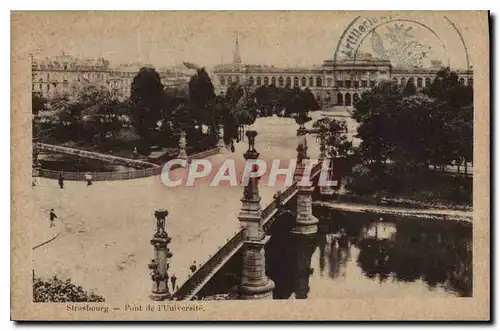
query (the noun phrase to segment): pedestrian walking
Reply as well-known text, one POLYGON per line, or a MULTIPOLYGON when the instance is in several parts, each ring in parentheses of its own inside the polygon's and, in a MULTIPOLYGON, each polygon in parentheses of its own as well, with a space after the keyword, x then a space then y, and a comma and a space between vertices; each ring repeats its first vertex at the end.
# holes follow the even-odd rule
POLYGON ((53 223, 56 218, 58 218, 54 211, 54 209, 51 209, 50 212, 49 216, 50 220, 50 227, 51 229, 54 225, 53 223))
POLYGON ((62 170, 59 174, 58 181, 60 188, 63 189, 64 187, 64 176, 62 170))
POLYGON ((231 143, 231 147, 229 148, 231 148, 231 152, 234 153, 235 151, 234 141, 232 139, 231 143))
POLYGON ((193 261, 193 263, 190 267, 191 272, 194 273, 197 269, 196 265, 196 261, 193 261))
POLYGON ((85 179, 87 180, 87 186, 93 185, 92 184, 92 176, 88 171, 85 175, 85 179))
POLYGON ((174 273, 170 278, 171 279, 172 289, 174 292, 176 287, 176 282, 177 278, 174 273))

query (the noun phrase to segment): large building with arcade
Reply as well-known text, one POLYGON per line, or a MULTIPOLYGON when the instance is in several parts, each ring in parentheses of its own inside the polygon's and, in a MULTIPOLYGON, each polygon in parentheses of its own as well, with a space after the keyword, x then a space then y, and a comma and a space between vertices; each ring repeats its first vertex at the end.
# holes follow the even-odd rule
MULTIPOLYGON (((309 88, 323 107, 336 106, 351 106, 361 95, 364 91, 373 87, 382 80, 387 80, 404 85, 411 82, 418 89, 424 88, 432 82, 437 72, 443 67, 441 61, 435 61, 432 68, 398 68, 393 66, 390 61, 374 57, 368 53, 360 53, 356 59, 325 60, 322 65, 307 67, 278 67, 270 65, 255 65, 242 63, 239 48, 238 40, 236 40, 233 62, 228 64, 215 65, 213 72, 213 80, 217 93, 224 93, 233 82, 243 82, 253 89, 263 85, 269 85, 273 84, 278 87, 290 87, 309 88)), ((471 68, 462 70, 456 70, 461 84, 468 85, 473 85, 473 72, 471 68)))

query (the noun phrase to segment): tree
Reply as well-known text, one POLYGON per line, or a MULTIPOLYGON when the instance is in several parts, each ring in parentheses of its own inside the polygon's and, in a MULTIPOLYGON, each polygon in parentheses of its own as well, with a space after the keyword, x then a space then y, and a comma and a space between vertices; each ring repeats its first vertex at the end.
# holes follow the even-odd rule
MULTIPOLYGON (((446 68, 438 72, 433 83, 422 92, 416 91, 412 83, 401 88, 388 82, 382 82, 374 88, 364 93, 356 103, 352 116, 359 124, 357 135, 362 141, 356 152, 360 157, 362 164, 369 169, 373 184, 379 188, 392 186, 393 191, 402 186, 412 187, 417 184, 424 178, 429 178, 430 165, 443 167, 454 163, 459 164, 472 161, 473 129, 472 87, 460 85, 457 74, 446 68)), ((363 169, 357 169, 357 173, 364 178, 366 177, 363 169)))
POLYGON ((84 120, 84 127, 88 135, 98 139, 102 143, 109 138, 115 138, 116 134, 124 127, 124 120, 127 116, 129 111, 129 106, 128 102, 122 102, 111 99, 107 99, 100 103, 86 109, 81 113, 84 120))
POLYGON ((237 138, 239 126, 252 124, 256 118, 256 106, 253 95, 250 96, 249 88, 240 84, 234 83, 229 86, 224 97, 219 96, 215 98, 215 106, 218 120, 224 125, 224 138, 227 144, 233 139, 237 138))
POLYGON ((308 111, 314 111, 320 109, 320 105, 319 105, 317 100, 314 95, 309 88, 307 88, 302 91, 301 90, 301 95, 303 102, 303 107, 308 111))
POLYGON ((453 154, 451 158, 459 165, 463 163, 467 166, 467 162, 473 162, 473 89, 472 85, 465 86, 460 84, 457 74, 448 68, 444 68, 439 71, 431 85, 424 90, 425 94, 437 100, 440 108, 440 115, 443 125, 442 132, 448 148, 453 154))
POLYGON ((200 69, 197 69, 197 73, 190 78, 189 85, 189 93, 190 111, 192 116, 196 121, 197 123, 212 124, 213 126, 214 116, 210 112, 214 109, 210 109, 215 98, 214 87, 208 74, 204 68, 200 69))
POLYGON ((109 90, 101 86, 88 85, 79 90, 78 93, 71 98, 67 95, 59 95, 48 101, 46 107, 51 110, 50 114, 39 120, 41 125, 48 129, 43 132, 50 132, 50 136, 60 142, 70 141, 79 142, 91 142, 96 138, 102 142, 109 133, 114 134, 121 129, 128 114, 128 105, 113 98, 109 90))
POLYGON ((388 134, 396 127, 396 120, 390 115, 396 111, 397 101, 401 98, 401 94, 396 85, 385 82, 381 82, 380 84, 368 91, 364 92, 356 104, 351 117, 356 120, 359 124, 356 136, 362 140, 358 150, 359 154, 367 165, 370 166, 377 176, 381 176, 383 172, 383 165, 390 156, 393 148, 386 139, 388 134))
POLYGON ((244 87, 239 84, 235 82, 234 81, 228 88, 225 95, 225 101, 228 102, 231 108, 236 108, 238 104, 241 99, 245 94, 244 87))
POLYGON ((132 122, 138 133, 144 140, 143 149, 148 149, 151 144, 151 137, 153 130, 157 128, 159 121, 164 118, 164 89, 159 75, 154 68, 141 68, 138 73, 134 78, 132 83, 130 100, 132 104, 132 122))
POLYGON ((38 114, 39 111, 41 111, 45 110, 47 102, 47 99, 42 96, 41 93, 33 92, 32 95, 32 112, 34 115, 38 114))
POLYGON ((352 147, 352 143, 349 141, 347 136, 348 130, 346 122, 342 120, 340 121, 332 118, 324 117, 313 123, 313 128, 321 129, 317 135, 317 140, 324 143, 325 148, 325 152, 328 158, 341 157, 347 157, 348 153, 352 147))

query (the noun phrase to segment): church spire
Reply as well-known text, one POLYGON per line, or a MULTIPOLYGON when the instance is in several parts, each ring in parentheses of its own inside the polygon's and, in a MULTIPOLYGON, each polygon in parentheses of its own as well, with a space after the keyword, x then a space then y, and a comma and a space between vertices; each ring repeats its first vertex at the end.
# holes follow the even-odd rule
POLYGON ((235 48, 233 58, 233 63, 237 64, 241 64, 241 60, 239 47, 238 32, 236 35, 235 48))

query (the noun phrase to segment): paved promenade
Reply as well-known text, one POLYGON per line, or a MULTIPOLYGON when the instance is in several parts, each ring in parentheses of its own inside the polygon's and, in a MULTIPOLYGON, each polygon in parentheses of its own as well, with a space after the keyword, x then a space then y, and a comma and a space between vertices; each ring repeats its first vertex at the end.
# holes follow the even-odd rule
POLYGON ((45 210, 41 209, 37 209, 35 214, 32 220, 31 228, 32 246, 33 249, 37 249, 44 245, 48 244, 57 238, 61 234, 62 228, 62 223, 58 218, 54 220, 52 228, 50 225, 49 212, 50 214, 50 208, 45 210))
MULTIPOLYGON (((179 186, 171 189, 162 184, 159 176, 132 180, 96 182, 88 188, 84 182, 66 182, 62 191, 55 180, 39 178, 37 186, 33 188, 35 206, 40 214, 53 207, 62 224, 61 233, 55 240, 33 251, 34 268, 37 276, 55 276, 71 278, 73 282, 104 296, 108 301, 133 302, 148 300, 151 282, 147 265, 153 256, 153 249, 149 242, 155 230, 156 222, 153 214, 156 209, 165 208, 170 214, 166 226, 173 242, 169 246, 173 254, 170 272, 176 274, 179 286, 187 279, 192 262, 202 263, 222 245, 239 227, 237 216, 241 206, 242 187, 209 186, 210 180, 202 180, 194 187, 179 186)), ((274 158, 288 159, 295 158, 297 145, 296 134, 297 126, 292 118, 259 118, 252 128, 258 131, 256 147, 261 159, 268 161, 274 158)), ((221 163, 227 158, 234 158, 236 163, 244 163, 243 154, 247 148, 247 141, 237 144, 235 153, 219 154, 209 158, 213 164, 221 163)), ((261 184, 262 208, 272 201, 273 194, 284 187, 267 187, 261 184)), ((309 136, 309 156, 318 157, 318 144, 309 136)), ((181 176, 184 169, 175 169, 171 176, 181 176)))

